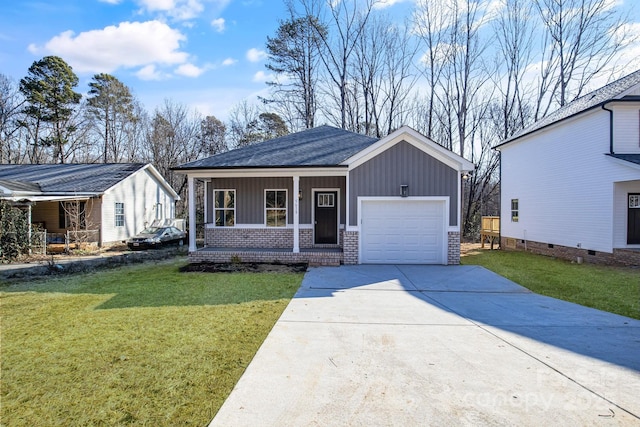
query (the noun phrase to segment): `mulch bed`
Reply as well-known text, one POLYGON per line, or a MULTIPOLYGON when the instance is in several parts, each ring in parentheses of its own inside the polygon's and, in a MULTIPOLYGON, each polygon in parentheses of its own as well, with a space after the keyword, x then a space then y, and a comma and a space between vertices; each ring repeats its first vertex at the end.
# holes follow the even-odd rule
POLYGON ((283 264, 255 263, 192 263, 180 268, 180 272, 256 272, 254 273, 271 272, 286 273, 291 272, 295 273, 306 272, 308 265, 307 263, 283 264))

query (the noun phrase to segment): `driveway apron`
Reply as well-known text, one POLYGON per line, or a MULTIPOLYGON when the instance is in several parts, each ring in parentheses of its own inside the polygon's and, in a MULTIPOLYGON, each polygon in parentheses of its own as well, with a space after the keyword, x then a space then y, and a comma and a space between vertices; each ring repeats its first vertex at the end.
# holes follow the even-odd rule
POLYGON ((321 426, 508 425, 598 425, 617 426, 640 425, 640 321, 538 295, 479 266, 425 266, 361 265, 310 268, 297 292, 213 421, 210 426, 321 426))

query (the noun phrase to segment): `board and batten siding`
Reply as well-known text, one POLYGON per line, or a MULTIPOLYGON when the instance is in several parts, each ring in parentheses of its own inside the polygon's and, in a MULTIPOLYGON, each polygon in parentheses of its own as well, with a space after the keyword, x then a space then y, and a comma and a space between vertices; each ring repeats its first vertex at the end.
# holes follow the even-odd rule
POLYGON ((158 203, 162 205, 161 214, 163 219, 170 219, 175 217, 175 200, 162 184, 147 169, 141 169, 105 192, 102 198, 102 225, 103 243, 114 242, 124 240, 141 231, 156 219, 158 203), (115 203, 124 203, 124 210, 125 216, 124 227, 115 227, 115 203))
MULTIPOLYGON (((287 224, 293 224, 293 179, 289 177, 267 177, 261 178, 250 177, 246 178, 214 178, 208 186, 208 206, 206 223, 213 223, 213 191, 217 189, 228 190, 232 189, 236 191, 236 225, 262 225, 265 221, 264 214, 265 210, 264 192, 267 188, 272 190, 287 189, 287 224)), ((328 176, 326 177, 300 177, 299 187, 303 196, 300 204, 299 223, 310 225, 313 206, 312 189, 340 188, 341 219, 345 214, 345 177, 328 176)))
POLYGON ((401 141, 377 156, 353 169, 350 173, 349 183, 350 187, 350 208, 349 221, 351 226, 357 225, 357 197, 362 196, 395 196, 400 197, 400 185, 408 185, 409 196, 448 196, 450 205, 448 225, 453 227, 458 225, 458 172, 409 143, 401 141))
MULTIPOLYGON (((635 181, 637 187, 640 177, 638 170, 621 164, 605 154, 609 152, 609 113, 601 109, 595 109, 524 137, 501 148, 501 217, 501 235, 506 237, 560 245, 575 248, 580 244, 581 248, 611 253, 613 248, 614 224, 613 211, 625 207, 614 206, 614 182, 635 181), (511 222, 511 199, 519 199, 519 222, 511 222)), ((615 227, 626 227, 626 220, 620 223, 617 217, 615 227)), ((616 137, 622 137, 619 131, 616 137)))

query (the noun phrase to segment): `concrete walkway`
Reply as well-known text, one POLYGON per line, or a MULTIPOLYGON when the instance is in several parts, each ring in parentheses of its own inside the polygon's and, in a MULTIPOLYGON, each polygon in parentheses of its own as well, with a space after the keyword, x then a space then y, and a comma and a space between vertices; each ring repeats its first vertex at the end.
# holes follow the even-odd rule
POLYGON ((592 425, 621 426, 640 425, 640 321, 537 295, 483 268, 475 266, 372 266, 314 267, 305 276, 301 288, 286 309, 210 426, 332 426, 515 425, 592 425))

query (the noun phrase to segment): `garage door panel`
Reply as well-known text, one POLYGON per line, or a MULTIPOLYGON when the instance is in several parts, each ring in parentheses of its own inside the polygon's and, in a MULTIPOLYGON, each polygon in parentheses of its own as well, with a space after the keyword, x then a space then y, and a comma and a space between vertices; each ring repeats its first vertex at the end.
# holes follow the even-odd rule
POLYGON ((443 253, 445 222, 446 214, 444 201, 432 201, 403 199, 390 201, 363 201, 361 207, 361 262, 366 263, 444 263, 443 253))

